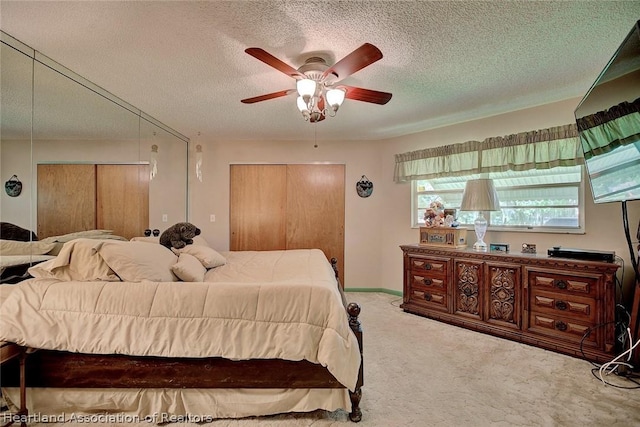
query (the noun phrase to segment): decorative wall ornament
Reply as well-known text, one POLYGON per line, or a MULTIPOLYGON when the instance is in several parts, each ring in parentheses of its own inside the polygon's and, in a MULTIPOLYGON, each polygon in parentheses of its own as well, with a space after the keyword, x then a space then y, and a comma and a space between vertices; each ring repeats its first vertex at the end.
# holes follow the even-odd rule
POLYGON ((203 173, 202 169, 203 163, 203 158, 202 147, 199 143, 197 146, 196 144, 196 153, 195 170, 196 176, 201 183, 203 180, 203 173))
POLYGON ((9 180, 5 182, 5 190, 7 194, 11 197, 16 197, 20 195, 22 190, 22 182, 18 179, 17 175, 13 175, 9 180))
POLYGON ((361 180, 356 183, 356 189, 359 196, 363 198, 369 197, 372 193, 373 189, 373 184, 364 174, 361 179, 361 180))
MULTIPOLYGON (((151 148, 150 161, 150 180, 154 179, 158 172, 158 146, 154 143, 151 148)), ((154 134, 155 136, 155 131, 154 134)))

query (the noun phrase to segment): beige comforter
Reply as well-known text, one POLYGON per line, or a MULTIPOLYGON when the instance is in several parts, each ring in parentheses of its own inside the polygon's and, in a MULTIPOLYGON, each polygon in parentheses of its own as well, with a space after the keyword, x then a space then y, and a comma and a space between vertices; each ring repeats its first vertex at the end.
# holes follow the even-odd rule
POLYGON ((227 264, 208 271, 204 282, 92 282, 60 281, 56 279, 33 279, 20 283, 0 307, 0 340, 15 342, 28 347, 88 353, 175 357, 223 357, 233 359, 278 358, 292 360, 306 360, 324 365, 343 384, 353 391, 357 380, 360 358, 357 341, 349 327, 345 311, 332 269, 320 250, 293 250, 262 252, 226 252, 227 264))

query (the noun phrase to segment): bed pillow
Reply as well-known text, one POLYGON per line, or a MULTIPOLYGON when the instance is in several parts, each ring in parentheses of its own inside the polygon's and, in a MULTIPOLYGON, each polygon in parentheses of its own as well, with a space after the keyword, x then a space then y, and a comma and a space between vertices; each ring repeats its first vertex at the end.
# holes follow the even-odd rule
POLYGON ((103 259, 98 252, 103 241, 93 239, 76 239, 63 244, 62 248, 56 258, 50 260, 31 267, 28 271, 33 277, 42 278, 54 278, 66 281, 119 281, 119 278, 103 259))
POLYGON ((177 262, 178 258, 172 251, 159 244, 155 245, 142 242, 134 242, 104 241, 99 248, 99 253, 111 269, 119 276, 122 281, 129 282, 140 282, 144 280, 159 282, 169 282, 178 281, 172 270, 172 266, 177 262))
POLYGON ((113 231, 111 230, 87 230, 85 231, 81 231, 55 236, 48 237, 44 239, 41 239, 41 241, 48 242, 67 242, 75 239, 82 238, 95 238, 97 237, 102 238, 106 238, 105 236, 112 235, 113 231))
POLYGON ((194 236, 193 241, 193 245, 196 245, 210 247, 210 246, 206 240, 200 235, 196 236, 194 236))
POLYGON ((21 241, 7 240, 2 239, 0 242, 0 255, 43 255, 48 253, 55 247, 55 243, 50 243, 39 241, 25 242, 21 241))
POLYGON ((150 236, 146 237, 138 236, 139 237, 135 237, 131 238, 131 241, 134 242, 139 242, 154 243, 159 244, 159 237, 154 237, 150 236))
POLYGON ((173 273, 181 280, 185 282, 203 282, 206 271, 206 269, 196 257, 187 253, 181 253, 178 258, 178 262, 173 265, 172 268, 173 273))
POLYGON ((173 252, 179 255, 186 253, 191 255, 198 259, 206 269, 218 267, 226 264, 226 258, 211 247, 194 244, 178 249, 172 248, 173 252))

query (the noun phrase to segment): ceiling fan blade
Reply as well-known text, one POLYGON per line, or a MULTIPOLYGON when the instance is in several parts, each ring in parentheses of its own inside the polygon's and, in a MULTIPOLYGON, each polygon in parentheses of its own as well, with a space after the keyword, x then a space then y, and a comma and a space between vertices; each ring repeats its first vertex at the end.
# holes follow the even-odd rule
POLYGON ((351 86, 341 85, 337 87, 343 89, 346 91, 345 97, 349 99, 372 103, 383 105, 387 103, 392 97, 391 93, 384 92, 367 89, 351 86))
POLYGON ((324 71, 322 78, 323 79, 333 73, 339 81, 351 75, 365 67, 379 60, 383 57, 382 53, 376 46, 366 43, 361 46, 343 58, 331 67, 324 71))
POLYGON ((297 79, 307 77, 301 73, 296 69, 289 65, 267 52, 260 48, 253 47, 245 49, 245 52, 268 65, 276 69, 289 76, 297 79))
POLYGON ((297 91, 293 89, 288 90, 284 90, 268 94, 258 96, 241 100, 242 103, 249 104, 286 96, 297 91))

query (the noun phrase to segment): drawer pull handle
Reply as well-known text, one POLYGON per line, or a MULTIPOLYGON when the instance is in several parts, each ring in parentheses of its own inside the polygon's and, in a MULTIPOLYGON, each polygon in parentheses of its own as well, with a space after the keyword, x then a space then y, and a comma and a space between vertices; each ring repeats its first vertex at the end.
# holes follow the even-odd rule
POLYGON ((423 280, 423 284, 428 286, 432 284, 432 279, 428 278, 424 278, 423 280))
POLYGON ((567 324, 564 322, 560 321, 556 321, 555 324, 555 328, 561 331, 566 331, 567 329, 567 324))
POLYGON ((432 298, 431 294, 427 293, 424 294, 424 299, 427 301, 431 301, 432 298))
POLYGON ((560 310, 566 310, 568 306, 567 303, 561 300, 559 300, 555 302, 555 307, 560 310))
POLYGON ((432 269, 432 265, 427 263, 424 265, 424 269, 426 270, 430 270, 432 269))
POLYGON ((567 289, 568 285, 567 284, 564 280, 556 280, 555 282, 555 286, 559 289, 567 289))

